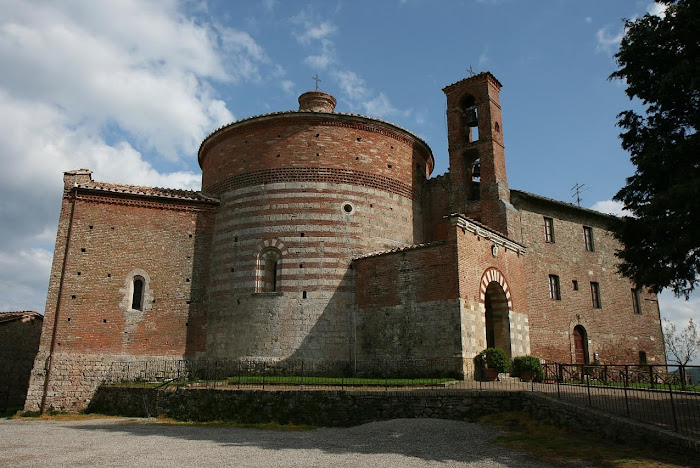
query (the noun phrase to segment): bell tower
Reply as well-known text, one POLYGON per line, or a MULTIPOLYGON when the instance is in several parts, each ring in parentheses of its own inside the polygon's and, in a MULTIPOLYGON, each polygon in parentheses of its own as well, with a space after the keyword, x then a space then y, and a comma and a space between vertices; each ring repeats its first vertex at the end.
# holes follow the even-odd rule
POLYGON ((519 240, 520 232, 519 226, 515 229, 515 210, 510 204, 510 192, 506 176, 505 153, 499 94, 502 84, 489 72, 482 72, 448 86, 443 89, 447 99, 447 122, 451 188, 450 207, 452 212, 463 214, 507 235, 514 240, 519 240))

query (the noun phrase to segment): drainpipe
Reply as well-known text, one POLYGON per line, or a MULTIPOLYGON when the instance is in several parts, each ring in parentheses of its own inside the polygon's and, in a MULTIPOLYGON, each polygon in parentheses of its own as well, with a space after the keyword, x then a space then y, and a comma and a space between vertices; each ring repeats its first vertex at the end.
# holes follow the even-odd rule
POLYGON ((63 287, 71 236, 74 212, 75 208, 76 198, 74 193, 72 198, 66 242, 60 277, 58 295, 56 303, 49 356, 43 388, 43 392, 40 409, 41 414, 45 414, 47 396, 55 349, 58 325, 59 321, 59 313, 63 290, 63 287))

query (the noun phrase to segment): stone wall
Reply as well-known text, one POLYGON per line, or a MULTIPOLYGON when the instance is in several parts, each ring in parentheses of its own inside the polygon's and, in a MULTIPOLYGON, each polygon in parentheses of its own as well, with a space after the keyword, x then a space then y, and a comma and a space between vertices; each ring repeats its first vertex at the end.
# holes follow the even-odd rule
POLYGON ((332 391, 242 391, 195 389, 180 390, 115 387, 101 387, 88 408, 89 412, 137 417, 163 416, 185 421, 233 421, 245 423, 267 423, 272 421, 282 424, 303 424, 323 426, 352 426, 374 421, 401 418, 435 418, 468 421, 474 421, 488 414, 511 411, 525 411, 537 420, 597 435, 617 441, 656 446, 662 449, 686 454, 694 452, 700 454, 700 441, 650 425, 611 415, 594 409, 575 406, 535 392, 469 391, 396 391, 388 392, 332 391))
POLYGON ((35 312, 11 312, 9 313, 0 313, 0 409, 6 403, 11 406, 23 404, 27 393, 32 366, 38 351, 43 317, 35 312))
MULTIPOLYGON (((180 361, 172 356, 133 356, 101 354, 55 353, 51 367, 51 377, 46 388, 46 409, 52 408, 57 411, 76 412, 84 410, 92 399, 98 387, 105 382, 135 381, 142 379, 149 380, 175 378, 178 374, 180 361)), ((37 355, 31 374, 31 383, 24 407, 24 411, 40 411, 48 364, 48 352, 42 351, 37 355)))

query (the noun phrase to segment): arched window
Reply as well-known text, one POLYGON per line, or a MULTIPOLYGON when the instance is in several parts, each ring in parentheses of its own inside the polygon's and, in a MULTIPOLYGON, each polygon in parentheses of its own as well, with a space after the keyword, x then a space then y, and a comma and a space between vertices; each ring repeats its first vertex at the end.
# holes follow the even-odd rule
POLYGON ((258 263, 258 271, 259 271, 257 292, 277 292, 281 291, 280 284, 281 260, 281 253, 277 248, 269 247, 260 252, 258 263))
POLYGON ((143 311, 143 303, 144 289, 145 281, 143 277, 139 276, 134 276, 132 286, 131 309, 136 310, 143 311))

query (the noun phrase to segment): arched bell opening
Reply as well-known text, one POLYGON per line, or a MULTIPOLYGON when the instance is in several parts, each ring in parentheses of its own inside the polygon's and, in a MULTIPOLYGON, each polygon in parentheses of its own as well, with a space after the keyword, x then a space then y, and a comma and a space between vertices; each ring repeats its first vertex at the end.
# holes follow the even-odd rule
POLYGON ((512 356, 510 337, 510 325, 508 299, 502 286, 496 281, 492 281, 487 286, 484 299, 486 324, 486 340, 488 348, 500 348, 505 352, 510 360, 512 356))
POLYGON ((588 339, 587 332, 582 325, 576 325, 573 330, 574 352, 574 360, 575 364, 589 364, 588 339))

